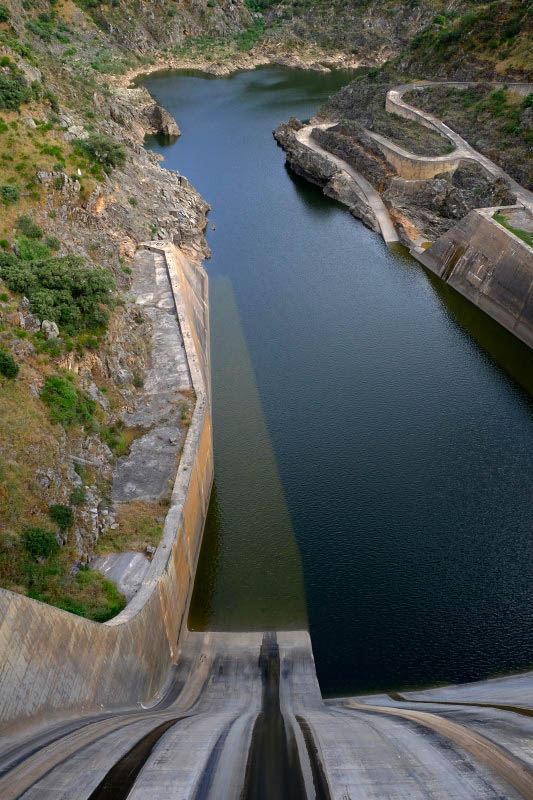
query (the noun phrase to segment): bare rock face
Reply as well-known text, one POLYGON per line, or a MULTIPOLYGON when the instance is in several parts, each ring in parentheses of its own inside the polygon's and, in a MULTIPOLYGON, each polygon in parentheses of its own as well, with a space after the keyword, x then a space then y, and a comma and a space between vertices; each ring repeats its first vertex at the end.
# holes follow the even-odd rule
POLYGON ((361 126, 353 122, 348 123, 340 123, 326 130, 316 128, 312 131, 312 136, 322 148, 341 158, 362 174, 378 191, 389 176, 395 173, 394 168, 385 159, 374 141, 369 137, 361 126))
POLYGON ((41 329, 41 323, 39 319, 35 316, 29 312, 18 312, 18 318, 20 327, 30 333, 35 333, 41 329))
POLYGON ((322 187, 331 179, 337 170, 334 164, 325 157, 303 145, 296 137, 295 132, 304 125, 293 118, 289 123, 281 123, 274 132, 275 139, 285 151, 287 164, 295 173, 315 184, 322 187))
MULTIPOLYGON (((341 171, 326 157, 308 148, 296 138, 295 133, 305 125, 295 118, 291 118, 288 123, 281 123, 274 132, 274 136, 285 151, 287 164, 295 173, 305 178, 309 181, 323 188, 324 194, 341 202, 348 207, 351 213, 374 231, 380 230, 376 217, 364 198, 358 192, 353 182, 346 173, 341 171)), ((315 129, 318 134, 324 133, 320 130, 315 129)))
POLYGON ((398 177, 392 178, 387 189, 383 193, 383 199, 389 207, 398 210, 414 223, 415 227, 429 239, 434 240, 444 233, 458 220, 464 218, 472 209, 501 205, 513 205, 516 199, 503 180, 490 178, 476 165, 467 164, 457 169, 454 174, 444 173, 430 180, 404 180, 398 177))
POLYGON ((181 132, 176 122, 170 114, 162 107, 159 104, 155 103, 144 109, 144 116, 147 120, 150 126, 152 133, 161 135, 172 138, 176 138, 180 136, 181 132))
POLYGON ((43 77, 41 71, 36 67, 21 59, 17 65, 18 70, 22 73, 25 82, 27 86, 31 86, 35 82, 41 83, 43 77))
POLYGON ((338 171, 333 176, 323 189, 325 195, 337 200, 348 207, 353 216, 362 220, 367 227, 379 233, 381 229, 374 213, 365 200, 357 190, 352 179, 344 172, 338 171))
POLYGON ((521 127, 525 130, 529 131, 533 130, 533 107, 531 106, 523 111, 520 116, 520 121, 521 127))
POLYGON ((143 142, 144 138, 147 134, 155 135, 159 134, 175 138, 181 134, 178 125, 169 113, 157 103, 153 99, 145 88, 117 88, 109 98, 96 92, 93 97, 93 103, 96 110, 111 122, 123 129, 132 142, 139 144, 143 142))

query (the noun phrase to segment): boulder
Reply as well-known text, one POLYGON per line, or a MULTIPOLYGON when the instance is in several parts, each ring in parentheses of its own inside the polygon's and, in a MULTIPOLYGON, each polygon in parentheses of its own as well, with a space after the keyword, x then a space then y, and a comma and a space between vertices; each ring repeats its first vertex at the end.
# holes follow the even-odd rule
POLYGON ((533 130, 533 106, 530 106, 521 113, 520 118, 520 123, 523 130, 529 131, 533 130))
POLYGON ((59 335, 59 330, 57 325, 54 321, 44 320, 41 325, 41 330, 47 340, 58 337, 59 335))

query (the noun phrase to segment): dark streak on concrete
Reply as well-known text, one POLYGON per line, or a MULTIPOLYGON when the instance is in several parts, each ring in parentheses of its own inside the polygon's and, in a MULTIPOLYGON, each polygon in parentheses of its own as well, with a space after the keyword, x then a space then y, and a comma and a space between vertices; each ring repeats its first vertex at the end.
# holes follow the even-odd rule
POLYGON ((140 771, 149 757, 154 747, 165 732, 183 718, 179 717, 165 722, 154 729, 138 741, 111 769, 90 796, 88 800, 125 800, 129 793, 140 771))
POLYGON ((207 800, 212 786, 213 780, 225 742, 230 730, 237 718, 236 716, 224 729, 218 738, 210 754, 203 771, 194 796, 194 800, 207 800))
POLYGON ((331 795, 321 759, 320 759, 317 747, 309 725, 303 717, 297 715, 296 718, 304 738, 311 768, 315 793, 315 800, 331 800, 331 795))
POLYGON ((259 658, 262 682, 262 709, 256 720, 253 731, 243 790, 240 800, 305 800, 307 796, 295 741, 289 744, 283 716, 280 707, 280 661, 279 650, 275 632, 269 632, 264 635, 259 658))

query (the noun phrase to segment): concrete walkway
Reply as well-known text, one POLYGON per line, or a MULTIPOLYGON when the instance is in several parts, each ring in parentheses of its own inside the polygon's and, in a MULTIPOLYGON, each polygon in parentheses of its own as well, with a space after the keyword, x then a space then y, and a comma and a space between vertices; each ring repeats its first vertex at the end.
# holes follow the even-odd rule
POLYGON ((122 417, 126 428, 138 429, 141 435, 132 442, 128 454, 118 458, 113 479, 113 501, 117 503, 135 500, 156 501, 169 494, 177 468, 177 458, 187 430, 181 414, 183 404, 191 405, 191 379, 172 292, 163 255, 139 249, 132 264, 133 278, 131 289, 140 313, 151 322, 151 343, 150 362, 144 378, 143 391, 138 393, 134 403, 122 417))
POLYGON ((388 211, 379 194, 364 177, 344 160, 324 149, 312 138, 311 133, 314 128, 320 128, 324 130, 332 126, 331 121, 323 124, 310 125, 301 129, 296 133, 296 137, 302 144, 330 160, 342 171, 348 174, 356 185, 359 194, 362 194, 365 201, 375 214, 383 237, 386 243, 398 242, 399 238, 388 211))
MULTIPOLYGON (((372 137, 378 141, 385 139, 388 147, 394 150, 400 155, 407 157, 414 161, 431 161, 436 164, 448 161, 455 161, 459 158, 476 162, 482 166, 491 177, 504 179, 517 196, 517 201, 533 212, 533 193, 524 188, 503 170, 488 158, 474 149, 470 144, 443 122, 431 114, 408 104, 402 100, 404 93, 411 90, 421 91, 430 86, 447 86, 451 88, 468 88, 473 83, 426 82, 428 83, 408 84, 399 85, 388 91, 386 99, 386 110, 405 118, 417 121, 427 127, 434 129, 447 138, 455 145, 455 150, 448 155, 430 158, 410 154, 384 137, 368 132, 372 137)), ((509 84, 509 87, 526 94, 533 91, 533 84, 509 84)), ((504 84, 494 84, 495 89, 504 84)))

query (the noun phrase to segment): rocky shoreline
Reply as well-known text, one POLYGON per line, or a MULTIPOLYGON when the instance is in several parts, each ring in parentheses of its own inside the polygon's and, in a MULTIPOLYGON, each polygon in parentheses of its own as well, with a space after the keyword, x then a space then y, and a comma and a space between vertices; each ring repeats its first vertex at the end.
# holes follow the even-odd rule
POLYGON ((224 61, 212 61, 206 58, 168 57, 162 58, 147 66, 143 66, 130 70, 123 75, 112 77, 111 83, 117 87, 127 88, 137 84, 142 77, 158 72, 169 70, 195 70, 214 77, 228 77, 236 73, 266 66, 278 66, 326 73, 334 69, 351 71, 365 66, 365 62, 341 51, 315 54, 294 53, 290 54, 281 49, 256 50, 253 54, 241 54, 224 61))

